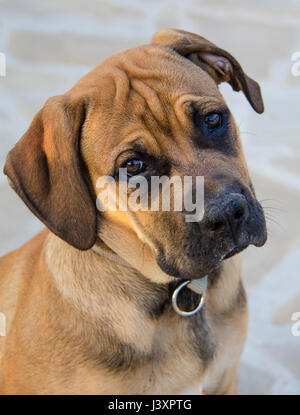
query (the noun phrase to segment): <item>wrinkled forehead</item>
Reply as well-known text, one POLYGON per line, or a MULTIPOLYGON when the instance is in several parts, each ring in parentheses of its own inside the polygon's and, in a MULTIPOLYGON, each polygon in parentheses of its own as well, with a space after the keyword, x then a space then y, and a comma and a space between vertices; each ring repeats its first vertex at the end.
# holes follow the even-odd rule
POLYGON ((103 135, 108 148, 118 144, 126 137, 130 140, 136 136, 142 130, 150 135, 154 135, 159 142, 159 136, 174 136, 174 130, 181 138, 187 120, 186 105, 192 102, 195 106, 209 107, 213 110, 220 105, 224 105, 224 101, 214 80, 203 70, 188 60, 178 55, 170 49, 148 45, 128 50, 112 56, 106 60, 92 71, 77 84, 83 91, 91 90, 93 98, 92 113, 92 120, 89 124, 93 136, 103 135), (106 140, 109 134, 109 144, 106 140))
POLYGON ((113 78, 116 88, 114 97, 127 100, 130 106, 130 99, 132 94, 137 101, 138 96, 148 104, 155 106, 160 110, 160 104, 169 105, 174 106, 175 102, 184 95, 198 97, 210 97, 222 99, 216 84, 212 78, 202 69, 198 67, 189 60, 177 54, 169 48, 148 45, 131 49, 120 54, 111 59, 112 67, 110 74, 113 78))
POLYGON ((210 97, 224 102, 216 84, 209 74, 189 60, 179 55, 170 48, 150 45, 144 45, 110 56, 87 75, 81 79, 77 85, 83 90, 87 91, 91 89, 101 105, 106 109, 109 101, 114 108, 118 108, 119 114, 128 112, 130 106, 131 115, 142 107, 148 107, 155 112, 163 112, 161 106, 173 106, 182 96, 189 96, 195 100, 210 97))

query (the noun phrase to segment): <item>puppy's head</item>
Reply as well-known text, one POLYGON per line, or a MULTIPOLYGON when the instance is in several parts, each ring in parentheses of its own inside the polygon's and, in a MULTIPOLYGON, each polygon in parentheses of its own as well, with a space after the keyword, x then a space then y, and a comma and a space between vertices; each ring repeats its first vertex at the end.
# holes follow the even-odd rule
MULTIPOLYGON (((241 90, 255 111, 263 113, 263 104, 258 84, 246 75, 239 64, 231 55, 200 36, 183 31, 168 29, 155 34, 150 45, 141 46, 110 57, 83 78, 66 94, 50 99, 36 116, 27 132, 9 153, 4 170, 15 190, 31 210, 57 235, 80 250, 91 249, 99 236, 115 251, 138 268, 143 269, 145 260, 150 267, 159 269, 165 275, 183 278, 198 278, 210 272, 224 259, 251 245, 261 246, 266 240, 265 220, 251 184, 243 154, 236 124, 217 86, 221 82, 228 82, 236 92, 241 90), (175 209, 176 187, 171 185, 169 209, 164 209, 161 203, 152 205, 154 176, 178 179, 204 177, 204 216, 197 220, 187 221, 187 209, 185 205, 180 209, 175 209), (147 201, 139 192, 140 209, 132 209, 128 203, 125 210, 118 199, 116 210, 107 205, 102 213, 96 209, 96 199, 101 191, 98 179, 105 176, 115 178, 114 189, 118 189, 131 180, 147 185, 147 201), (120 168, 127 169, 127 175, 120 177, 120 168)), ((197 189, 192 182, 188 194, 194 198, 197 189)), ((126 189, 126 198, 131 198, 134 188, 126 189)), ((164 187, 159 187, 158 197, 163 195, 164 187)), ((102 206, 108 201, 101 200, 102 206)))

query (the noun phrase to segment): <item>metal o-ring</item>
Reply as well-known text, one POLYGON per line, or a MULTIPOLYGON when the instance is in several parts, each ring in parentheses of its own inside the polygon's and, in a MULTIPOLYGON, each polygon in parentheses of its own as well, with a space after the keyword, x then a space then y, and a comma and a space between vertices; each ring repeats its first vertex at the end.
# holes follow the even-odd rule
POLYGON ((174 309, 179 315, 184 316, 190 316, 198 312, 202 307, 204 303, 205 295, 201 295, 200 301, 197 307, 193 310, 189 311, 185 311, 180 309, 177 304, 177 300, 179 292, 187 285, 192 281, 188 280, 186 281, 185 281, 174 290, 172 297, 172 304, 174 309))

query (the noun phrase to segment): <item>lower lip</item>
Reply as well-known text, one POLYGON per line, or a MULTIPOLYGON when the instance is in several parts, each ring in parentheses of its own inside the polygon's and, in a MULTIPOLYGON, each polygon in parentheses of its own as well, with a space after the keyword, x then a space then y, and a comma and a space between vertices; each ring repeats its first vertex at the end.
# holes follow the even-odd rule
POLYGON ((227 259, 239 253, 245 249, 246 249, 248 245, 244 245, 246 246, 238 247, 236 248, 231 251, 226 255, 225 255, 223 259, 227 259))

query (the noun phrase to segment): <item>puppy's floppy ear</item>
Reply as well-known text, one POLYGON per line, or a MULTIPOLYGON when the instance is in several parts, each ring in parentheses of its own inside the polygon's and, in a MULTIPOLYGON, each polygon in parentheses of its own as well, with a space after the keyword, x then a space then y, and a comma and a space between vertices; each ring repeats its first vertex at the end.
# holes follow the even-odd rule
POLYGON ((163 29, 154 34, 152 40, 152 44, 167 46, 171 48, 179 54, 189 59, 209 73, 218 84, 222 82, 227 82, 232 86, 233 90, 238 91, 242 90, 250 104, 256 112, 261 113, 264 111, 263 101, 258 83, 245 74, 239 63, 229 53, 210 42, 206 39, 198 35, 181 30, 171 29, 163 29))
POLYGON ((78 249, 85 250, 92 247, 96 239, 96 207, 93 192, 90 186, 88 175, 80 153, 80 137, 85 118, 86 104, 83 99, 79 99, 75 102, 66 96, 51 97, 34 118, 28 130, 9 153, 4 168, 4 173, 9 177, 9 182, 31 211, 54 233, 78 249))

